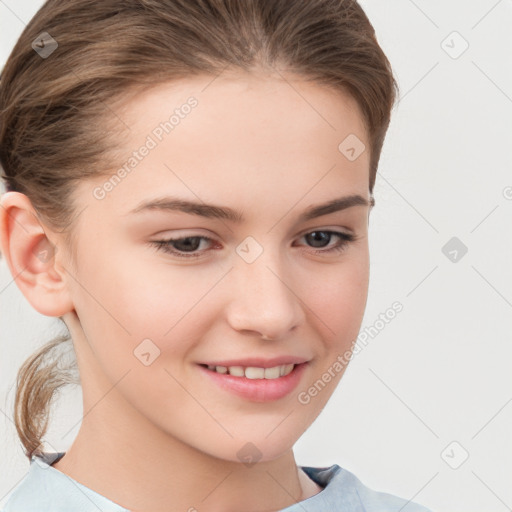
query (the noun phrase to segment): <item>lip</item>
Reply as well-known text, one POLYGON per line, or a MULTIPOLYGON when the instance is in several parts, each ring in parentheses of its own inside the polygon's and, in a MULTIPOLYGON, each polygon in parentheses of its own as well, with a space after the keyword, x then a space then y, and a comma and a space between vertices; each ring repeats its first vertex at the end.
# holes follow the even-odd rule
MULTIPOLYGON (((227 374, 221 374, 202 365, 198 365, 199 370, 205 375, 209 382, 213 382, 221 388, 247 400, 255 402, 266 402, 278 400, 287 396, 297 387, 308 364, 307 360, 295 365, 291 373, 285 376, 274 379, 249 379, 245 377, 238 377, 227 374)), ((267 368, 279 365, 275 360, 286 360, 282 358, 273 360, 256 360, 223 361, 230 364, 211 363, 217 366, 254 366, 267 368), (246 363, 251 361, 251 365, 246 363), (261 365, 266 363, 266 367, 261 365), (254 361, 258 361, 257 365, 254 361)), ((292 361, 288 358, 289 363, 284 362, 280 364, 290 364, 292 361)))
POLYGON ((198 363, 200 364, 212 366, 223 366, 227 367, 232 366, 255 367, 264 368, 271 368, 277 366, 288 364, 295 364, 297 365, 308 362, 308 359, 285 355, 271 358, 258 358, 256 357, 240 359, 236 359, 217 361, 205 361, 198 363))

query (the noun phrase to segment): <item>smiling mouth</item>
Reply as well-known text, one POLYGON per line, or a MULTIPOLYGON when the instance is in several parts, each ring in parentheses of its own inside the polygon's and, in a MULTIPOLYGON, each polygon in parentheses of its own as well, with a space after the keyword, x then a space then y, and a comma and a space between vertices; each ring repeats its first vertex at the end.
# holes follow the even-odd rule
POLYGON ((268 368, 257 367, 229 366, 218 366, 202 364, 200 365, 209 370, 220 374, 229 375, 236 377, 251 379, 266 379, 270 380, 275 379, 289 375, 297 365, 292 363, 290 364, 280 365, 268 368))
MULTIPOLYGON (((299 384, 308 365, 308 361, 301 362, 298 359, 295 363, 289 362, 289 357, 287 363, 270 367, 256 366, 242 366, 238 360, 236 365, 227 365, 228 361, 223 361, 224 365, 219 365, 220 361, 213 363, 199 363, 198 367, 203 375, 207 376, 208 384, 213 383, 222 389, 252 402, 267 402, 282 399, 291 393, 299 384)), ((246 361, 251 364, 268 364, 268 361, 246 361)))

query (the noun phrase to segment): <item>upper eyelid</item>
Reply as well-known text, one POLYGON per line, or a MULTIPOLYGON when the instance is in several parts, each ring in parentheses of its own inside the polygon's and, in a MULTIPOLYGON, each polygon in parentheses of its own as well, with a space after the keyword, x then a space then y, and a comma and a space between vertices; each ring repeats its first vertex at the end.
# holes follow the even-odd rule
MULTIPOLYGON (((184 234, 175 234, 174 232, 171 234, 157 234, 153 236, 161 237, 158 239, 177 239, 199 237, 207 238, 218 241, 218 237, 215 235, 205 234, 197 230, 201 228, 183 228, 178 230, 163 230, 159 233, 169 233, 172 231, 184 231, 184 234)), ((295 237, 300 237, 310 233, 318 231, 322 232, 325 231, 338 232, 350 235, 356 235, 357 231, 348 227, 330 226, 325 227, 320 227, 308 228, 299 232, 295 237)))
POLYGON ((349 235, 356 235, 356 231, 351 229, 347 227, 321 227, 319 228, 310 228, 300 232, 297 236, 303 236, 310 233, 318 231, 321 232, 326 231, 343 233, 349 235))
MULTIPOLYGON (((332 236, 337 237, 348 242, 349 240, 345 239, 343 235, 350 237, 353 242, 357 241, 362 236, 351 230, 345 230, 338 228, 314 228, 302 232, 295 237, 294 240, 299 239, 313 232, 329 232, 332 236)), ((163 236, 157 239, 150 241, 150 243, 160 242, 168 242, 166 241, 174 242, 189 238, 198 238, 213 243, 220 243, 216 237, 194 233, 176 236, 163 236)))

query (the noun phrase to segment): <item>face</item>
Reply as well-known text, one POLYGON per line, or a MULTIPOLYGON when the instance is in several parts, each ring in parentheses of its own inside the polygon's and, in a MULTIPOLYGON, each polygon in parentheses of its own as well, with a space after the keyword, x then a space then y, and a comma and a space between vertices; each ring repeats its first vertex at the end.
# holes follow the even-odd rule
POLYGON ((67 285, 90 352, 86 358, 84 346, 76 345, 84 390, 103 380, 106 389, 115 384, 118 395, 137 416, 178 441, 212 456, 238 462, 244 451, 258 450, 261 460, 271 460, 288 451, 326 405, 346 367, 347 354, 358 334, 366 303, 369 273, 368 235, 369 195, 369 150, 356 157, 341 144, 350 135, 369 147, 360 112, 352 98, 288 75, 285 79, 223 75, 214 80, 205 77, 156 87, 135 95, 116 112, 129 129, 119 153, 124 155, 110 180, 104 177, 80 183, 73 196, 80 214, 77 226, 77 261, 67 285), (335 208, 315 208, 350 196, 335 208))

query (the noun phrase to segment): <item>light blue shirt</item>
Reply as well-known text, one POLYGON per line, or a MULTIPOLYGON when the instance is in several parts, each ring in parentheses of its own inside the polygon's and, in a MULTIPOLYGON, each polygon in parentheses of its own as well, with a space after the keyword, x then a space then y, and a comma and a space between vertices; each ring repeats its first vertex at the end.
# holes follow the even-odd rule
MULTIPOLYGON (((56 452, 32 457, 28 474, 24 478, 10 493, 2 512, 130 512, 130 511, 74 480, 51 465, 62 457, 66 452, 56 452)), ((300 466, 309 477, 324 489, 321 492, 292 506, 285 508, 280 512, 432 512, 413 502, 385 493, 374 491, 365 486, 354 474, 336 465, 324 468, 300 466)))

